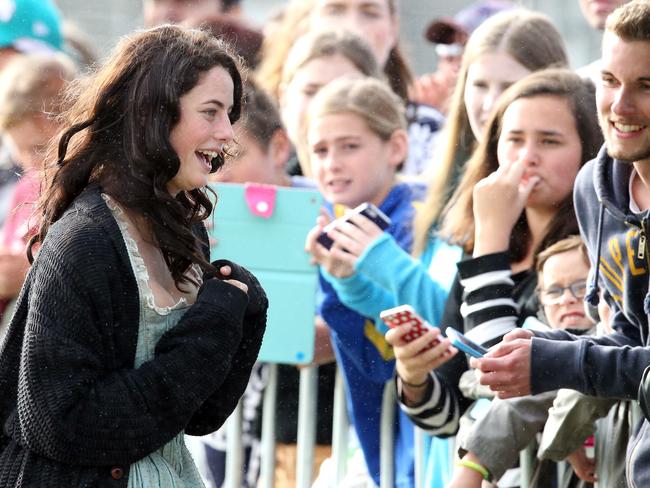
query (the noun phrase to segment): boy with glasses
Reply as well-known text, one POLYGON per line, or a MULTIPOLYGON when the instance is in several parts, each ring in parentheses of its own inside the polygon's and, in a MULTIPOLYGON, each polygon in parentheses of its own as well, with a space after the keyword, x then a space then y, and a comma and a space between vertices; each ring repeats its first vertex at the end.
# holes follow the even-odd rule
MULTIPOLYGON (((538 395, 506 400, 494 400, 484 415, 478 414, 476 421, 466 433, 458 436, 459 452, 463 459, 456 470, 450 487, 469 488, 473 486, 479 488, 483 479, 479 472, 467 467, 475 464, 487 470, 492 481, 498 480, 506 486, 508 479, 499 480, 509 468, 515 466, 519 458, 519 452, 531 443, 539 431, 543 429, 557 392, 553 391, 538 395)), ((540 314, 550 329, 564 329, 576 334, 585 334, 594 327, 594 323, 585 310, 583 303, 589 269, 589 263, 584 245, 579 236, 571 236, 548 247, 537 256, 536 269, 538 276, 538 295, 540 303, 540 314)), ((534 487, 552 486, 555 470, 554 465, 548 463, 537 463, 529 486, 534 487)), ((539 323, 535 318, 529 317, 524 326, 532 321, 539 323)), ((571 463, 573 454, 568 458, 571 463)))

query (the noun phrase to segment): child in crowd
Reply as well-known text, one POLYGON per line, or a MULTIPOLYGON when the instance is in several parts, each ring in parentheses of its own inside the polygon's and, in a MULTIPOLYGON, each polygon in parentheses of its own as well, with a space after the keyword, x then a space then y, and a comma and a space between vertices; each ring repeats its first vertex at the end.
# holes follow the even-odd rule
MULTIPOLYGON (((545 70, 531 75, 518 82, 502 95, 486 127, 485 136, 469 163, 464 177, 449 204, 442 231, 469 251, 473 249, 473 258, 459 263, 459 275, 464 292, 462 308, 450 296, 442 323, 465 332, 477 342, 490 345, 509 330, 522 325, 526 317, 537 314, 536 273, 531 269, 534 257, 540 251, 578 230, 572 206, 571 193, 574 179, 580 166, 595 155, 602 140, 593 111, 594 87, 567 70, 545 70), (461 321, 453 319, 460 307, 462 315, 461 321)), ((440 334, 437 328, 409 343, 403 339, 409 328, 389 330, 386 337, 395 348, 398 390, 403 409, 408 412, 417 424, 437 435, 450 435, 457 431, 460 417, 472 401, 459 390, 459 379, 468 367, 465 355, 457 355, 451 359, 443 347, 425 350, 424 346, 440 334)))
POLYGON ((375 0, 371 2, 360 2, 356 0, 298 0, 310 5, 308 20, 310 29, 331 28, 343 28, 357 34, 369 43, 377 63, 382 68, 386 81, 397 95, 406 103, 406 114, 408 123, 409 145, 409 153, 403 166, 400 170, 401 174, 417 176, 421 175, 430 164, 436 134, 444 122, 442 114, 432 107, 416 104, 408 100, 409 87, 414 80, 408 62, 399 45, 399 25, 397 0, 375 0))
POLYGON ((26 246, 39 223, 34 219, 30 220, 39 192, 45 147, 61 128, 55 117, 61 112, 63 104, 63 87, 76 76, 74 64, 65 55, 26 54, 14 57, 6 66, 0 76, 0 131, 13 160, 20 164, 23 174, 13 190, 10 201, 10 211, 0 232, 0 307, 2 315, 2 324, 6 325, 11 316, 13 302, 21 288, 29 265, 25 252, 26 246))
POLYGON ((307 176, 311 175, 308 156, 300 141, 305 128, 306 113, 310 102, 320 89, 335 79, 345 76, 350 77, 379 77, 379 69, 371 50, 363 40, 354 34, 341 30, 312 31, 297 39, 290 51, 283 67, 278 100, 283 122, 289 137, 297 151, 298 161, 292 162, 294 166, 299 163, 301 168, 289 168, 292 173, 299 172, 307 176))
MULTIPOLYGON (((537 456, 541 459, 550 459, 556 461, 567 459, 576 475, 585 483, 597 482, 599 486, 621 488, 627 487, 626 472, 626 453, 628 441, 643 415, 638 403, 634 401, 585 395, 577 391, 568 389, 560 389, 548 413, 548 419, 544 427, 537 456), (593 453, 591 454, 585 449, 585 440, 593 436, 593 453)), ((614 332, 611 326, 612 310, 602 295, 598 305, 598 314, 600 318, 598 334, 610 334, 614 332)))
MULTIPOLYGON (((506 471, 517 463, 520 451, 533 442, 537 434, 543 427, 549 415, 548 410, 556 396, 556 392, 548 392, 541 395, 505 400, 494 399, 487 411, 476 414, 476 422, 457 439, 463 461, 455 472, 452 486, 462 488, 480 487, 483 480, 473 469, 467 469, 466 461, 475 462, 478 458, 494 480, 499 480, 506 471)), ((582 334, 594 328, 594 323, 585 310, 583 299, 586 293, 586 286, 589 270, 589 262, 585 247, 579 236, 575 235, 557 242, 539 253, 536 260, 538 284, 538 294, 543 320, 551 329, 564 329, 576 334, 582 334)), ((527 486, 543 487, 552 484, 556 473, 555 465, 547 463, 538 463, 527 486)))
MULTIPOLYGON (((410 185, 396 182, 396 172, 406 158, 408 143, 403 105, 397 96, 382 82, 372 79, 350 80, 335 80, 320 91, 310 106, 308 117, 307 143, 313 172, 320 190, 331 206, 340 205, 351 208, 367 202, 377 205, 392 221, 387 230, 407 252, 411 244, 412 200, 418 195, 410 185)), ((321 267, 322 275, 320 285, 322 300, 319 306, 321 315, 330 327, 337 360, 344 376, 350 417, 364 455, 368 472, 375 484, 379 484, 380 421, 382 398, 385 384, 393 375, 394 363, 390 349, 375 328, 372 317, 361 315, 343 305, 326 277, 331 273, 341 276, 352 274, 352 268, 330 266, 330 253, 316 240, 329 219, 323 216, 307 238, 307 247, 321 267)), ((414 484, 413 461, 413 430, 410 422, 401 412, 395 420, 395 487, 410 487, 414 484)))

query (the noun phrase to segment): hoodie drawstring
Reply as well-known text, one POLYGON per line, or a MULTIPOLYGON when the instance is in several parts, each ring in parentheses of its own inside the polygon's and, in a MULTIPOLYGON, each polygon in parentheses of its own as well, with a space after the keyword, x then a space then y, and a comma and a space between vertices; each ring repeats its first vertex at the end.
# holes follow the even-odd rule
POLYGON ((597 307, 600 299, 599 277, 600 267, 600 259, 603 230, 604 213, 605 209, 604 205, 600 201, 600 207, 597 230, 596 267, 590 283, 587 290, 587 294, 585 296, 585 301, 594 307, 597 307))

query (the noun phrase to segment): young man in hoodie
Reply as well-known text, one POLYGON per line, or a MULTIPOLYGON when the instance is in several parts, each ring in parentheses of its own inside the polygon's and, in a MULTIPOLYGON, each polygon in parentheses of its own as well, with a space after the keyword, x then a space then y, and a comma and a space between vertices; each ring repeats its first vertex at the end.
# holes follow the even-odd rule
MULTIPOLYGON (((483 359, 471 361, 481 372, 481 383, 490 386, 501 399, 564 388, 571 388, 590 395, 627 399, 639 397, 642 408, 650 405, 650 336, 648 321, 650 313, 649 273, 650 267, 650 101, 650 1, 635 0, 614 11, 607 20, 603 42, 601 77, 597 90, 599 118, 606 142, 598 157, 583 167, 576 181, 575 206, 582 234, 587 244, 594 275, 586 300, 596 304, 599 284, 603 286, 614 313, 613 320, 614 334, 600 337, 578 337, 563 331, 541 333, 522 330, 513 331, 483 359)), ((646 418, 628 446, 627 479, 634 486, 650 486, 650 408, 643 408, 646 418)))

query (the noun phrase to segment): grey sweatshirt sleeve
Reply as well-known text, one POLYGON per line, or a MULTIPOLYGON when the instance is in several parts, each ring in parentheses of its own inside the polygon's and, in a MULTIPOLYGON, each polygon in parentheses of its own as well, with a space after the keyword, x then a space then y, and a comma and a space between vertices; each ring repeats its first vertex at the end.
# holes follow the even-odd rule
POLYGON ((549 415, 543 433, 537 456, 541 459, 550 459, 556 461, 564 460, 570 454, 582 445, 586 438, 593 434, 595 421, 607 415, 612 406, 617 403, 617 399, 603 398, 598 398, 584 395, 574 390, 561 389, 558 393, 553 405, 549 410, 549 415))
POLYGON ((507 469, 514 467, 519 457, 519 452, 527 446, 535 436, 543 427, 548 415, 548 409, 552 405, 556 391, 534 396, 528 396, 506 400, 493 399, 489 410, 483 417, 474 423, 469 433, 460 440, 459 453, 462 457, 468 451, 473 452, 490 472, 493 479, 499 479, 507 469))

